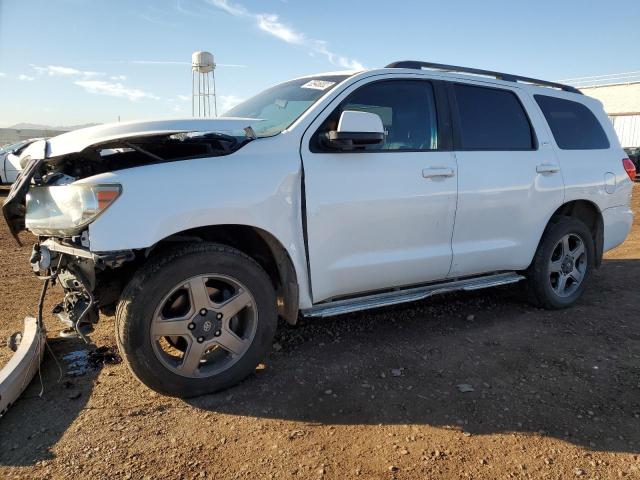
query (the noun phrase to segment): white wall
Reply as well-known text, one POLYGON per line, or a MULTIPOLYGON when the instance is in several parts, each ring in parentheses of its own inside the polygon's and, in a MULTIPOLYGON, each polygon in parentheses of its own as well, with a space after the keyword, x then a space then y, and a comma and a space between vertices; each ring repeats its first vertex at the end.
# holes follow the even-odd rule
POLYGON ((604 109, 610 118, 623 148, 631 148, 640 147, 640 82, 622 84, 585 87, 580 89, 584 94, 600 100, 603 104, 604 109))
POLYGON ((590 96, 599 100, 603 103, 605 111, 610 115, 633 114, 640 114, 640 82, 633 83, 581 88, 580 90, 586 95, 590 96))
POLYGON ((617 134, 623 148, 629 148, 640 147, 640 115, 612 115, 610 117, 613 123, 614 128, 617 134))

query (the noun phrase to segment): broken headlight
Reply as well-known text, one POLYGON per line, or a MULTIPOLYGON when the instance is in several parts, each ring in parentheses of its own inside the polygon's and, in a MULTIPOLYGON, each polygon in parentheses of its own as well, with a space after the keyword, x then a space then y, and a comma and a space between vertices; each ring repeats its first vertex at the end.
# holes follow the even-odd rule
POLYGON ((119 184, 71 184, 70 185, 39 187, 32 187, 27 195, 25 225, 27 229, 38 235, 67 236, 77 234, 113 203, 119 196, 122 190, 119 184))

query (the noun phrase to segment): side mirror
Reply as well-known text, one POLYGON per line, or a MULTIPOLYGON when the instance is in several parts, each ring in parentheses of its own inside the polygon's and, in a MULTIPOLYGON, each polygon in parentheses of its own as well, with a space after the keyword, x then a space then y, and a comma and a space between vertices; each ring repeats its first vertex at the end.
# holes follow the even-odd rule
POLYGON ((384 127, 380 116, 374 113, 368 112, 346 110, 341 113, 338 125, 337 130, 328 132, 327 137, 328 142, 331 147, 343 150, 352 150, 358 147, 367 145, 378 144, 384 140, 384 127))

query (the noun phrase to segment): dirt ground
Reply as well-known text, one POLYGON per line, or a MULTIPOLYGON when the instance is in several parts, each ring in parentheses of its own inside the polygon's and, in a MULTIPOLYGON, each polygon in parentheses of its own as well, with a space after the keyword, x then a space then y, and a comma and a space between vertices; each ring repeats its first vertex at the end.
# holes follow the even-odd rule
MULTIPOLYGON (((72 377, 74 367, 62 356, 86 348, 79 341, 57 340, 60 324, 47 314, 50 344, 63 373, 49 354, 42 365, 43 395, 38 381, 33 382, 22 399, 0 420, 0 478, 338 478, 422 479, 427 478, 640 478, 640 222, 637 216, 633 232, 624 245, 608 254, 602 267, 593 277, 577 308, 552 312, 532 308, 523 301, 517 286, 442 297, 416 304, 324 320, 305 321, 297 327, 282 326, 268 364, 243 383, 223 393, 187 401, 157 395, 137 382, 122 363, 72 377)), ((30 237, 24 234, 25 247, 18 248, 3 224, 0 228, 0 339, 21 328, 22 317, 35 311, 40 283, 29 271, 30 237)), ((114 345, 113 318, 103 318, 93 338, 97 346, 114 345)), ((0 344, 0 366, 11 356, 5 344, 0 344)), ((46 313, 60 297, 57 289, 48 298, 46 313)), ((635 186, 634 211, 639 212, 640 185, 635 186)))

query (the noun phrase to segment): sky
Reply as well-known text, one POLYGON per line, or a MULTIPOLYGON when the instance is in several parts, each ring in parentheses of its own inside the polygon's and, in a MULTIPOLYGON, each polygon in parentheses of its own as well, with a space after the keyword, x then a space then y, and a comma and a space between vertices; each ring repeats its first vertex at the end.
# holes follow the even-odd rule
POLYGON ((367 0, 0 0, 0 127, 25 122, 60 126, 151 118, 185 117, 191 115, 191 52, 205 49, 215 55, 218 104, 222 111, 272 85, 299 76, 327 71, 380 67, 396 60, 413 59, 497 70, 551 80, 636 71, 640 70, 640 0, 538 0, 534 1, 472 0, 367 0))

